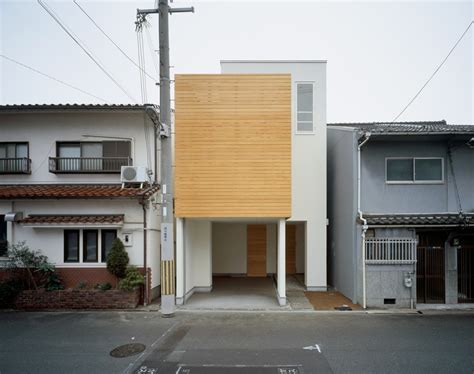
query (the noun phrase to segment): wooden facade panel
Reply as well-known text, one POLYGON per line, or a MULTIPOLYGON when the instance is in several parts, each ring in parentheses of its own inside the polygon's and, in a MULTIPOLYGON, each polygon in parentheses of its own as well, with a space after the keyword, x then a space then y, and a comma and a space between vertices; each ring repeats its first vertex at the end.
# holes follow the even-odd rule
POLYGON ((220 75, 175 75, 175 212, 177 217, 289 217, 291 213, 291 76, 287 74, 264 75, 258 74, 224 74, 220 75))
POLYGON ((247 276, 252 277, 266 277, 266 225, 262 224, 257 225, 247 225, 247 276))

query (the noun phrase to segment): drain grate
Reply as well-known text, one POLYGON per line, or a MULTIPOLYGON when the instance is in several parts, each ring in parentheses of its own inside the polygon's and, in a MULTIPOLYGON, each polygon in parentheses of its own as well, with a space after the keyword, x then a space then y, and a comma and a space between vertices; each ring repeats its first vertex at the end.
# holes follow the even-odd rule
POLYGON ((352 308, 347 305, 343 304, 344 305, 336 307, 333 309, 340 311, 352 311, 352 308))
POLYGON ((127 344, 117 347, 110 352, 111 357, 122 358, 132 356, 142 352, 146 349, 146 345, 139 343, 130 343, 132 344, 127 344))

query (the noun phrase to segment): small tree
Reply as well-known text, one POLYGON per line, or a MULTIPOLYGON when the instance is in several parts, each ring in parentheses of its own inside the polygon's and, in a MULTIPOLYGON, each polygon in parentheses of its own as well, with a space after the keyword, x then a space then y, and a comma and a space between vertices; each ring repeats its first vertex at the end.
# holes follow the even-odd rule
POLYGON ((129 258, 128 254, 125 249, 122 241, 118 238, 113 241, 112 247, 107 257, 107 268, 109 272, 118 278, 124 278, 126 274, 127 267, 129 263, 129 258))

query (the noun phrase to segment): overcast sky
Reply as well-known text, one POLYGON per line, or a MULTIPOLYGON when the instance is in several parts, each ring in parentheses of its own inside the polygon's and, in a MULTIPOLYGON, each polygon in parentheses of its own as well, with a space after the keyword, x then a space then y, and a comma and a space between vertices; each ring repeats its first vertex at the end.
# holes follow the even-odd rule
MULTIPOLYGON (((170 17, 171 64, 173 73, 220 73, 220 59, 327 59, 328 122, 375 121, 390 121, 398 114, 429 77, 473 19, 473 2, 406 2, 292 2, 255 2, 199 1, 187 2, 176 0, 172 6, 195 6, 195 13, 175 14, 170 17)), ((61 29, 36 1, 0 1, 1 24, 0 53, 114 103, 127 103, 131 102, 61 29)), ((451 123, 473 124, 473 26, 446 63, 419 97, 399 120, 446 120, 451 123)), ((98 58, 110 73, 137 101, 141 101, 138 71, 95 27, 72 1, 46 1, 98 58)), ((94 103, 99 101, 0 58, 0 103, 94 103)), ((137 43, 134 25, 136 9, 154 7, 154 1, 96 1, 76 0, 133 59, 137 61, 137 43)), ((152 76, 156 74, 145 34, 146 69, 152 76)), ((157 20, 155 15, 150 17, 153 48, 158 49, 157 20)), ((148 79, 148 102, 158 102, 157 87, 148 79)))

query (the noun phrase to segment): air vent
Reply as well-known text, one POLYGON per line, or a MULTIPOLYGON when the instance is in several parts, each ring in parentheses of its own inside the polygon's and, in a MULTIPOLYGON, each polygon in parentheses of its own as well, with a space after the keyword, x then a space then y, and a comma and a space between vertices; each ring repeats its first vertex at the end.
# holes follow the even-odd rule
POLYGON ((385 298, 384 301, 384 305, 392 305, 396 304, 396 299, 394 298, 385 298))

